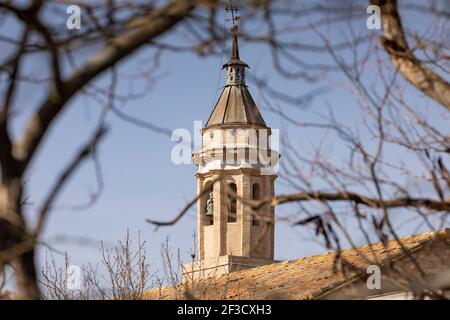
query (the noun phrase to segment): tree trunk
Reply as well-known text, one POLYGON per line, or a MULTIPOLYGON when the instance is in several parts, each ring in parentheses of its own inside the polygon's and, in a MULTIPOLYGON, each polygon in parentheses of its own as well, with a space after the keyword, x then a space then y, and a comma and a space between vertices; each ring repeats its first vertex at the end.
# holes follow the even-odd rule
POLYGON ((34 259, 34 243, 27 231, 22 212, 22 187, 20 178, 13 178, 3 182, 0 186, 0 264, 6 263, 12 265, 15 273, 16 295, 18 299, 40 299, 40 292, 37 283, 36 273, 34 259))
POLYGON ((40 299, 40 292, 39 288, 37 284, 37 280, 34 259, 34 249, 30 249, 11 261, 14 267, 16 284, 17 296, 18 299, 29 299, 36 300, 40 299))

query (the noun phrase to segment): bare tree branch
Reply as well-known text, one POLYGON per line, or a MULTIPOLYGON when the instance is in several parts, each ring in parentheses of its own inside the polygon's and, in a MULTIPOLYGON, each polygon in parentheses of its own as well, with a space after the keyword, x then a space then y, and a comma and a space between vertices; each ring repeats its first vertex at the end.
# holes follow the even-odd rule
POLYGON ((147 42, 165 32, 182 19, 187 16, 194 7, 194 3, 190 1, 176 0, 158 9, 152 10, 141 18, 131 22, 125 33, 112 39, 107 46, 102 49, 83 66, 79 68, 75 74, 63 83, 64 92, 57 92, 55 88, 50 92, 47 98, 39 108, 39 111, 31 117, 23 134, 18 143, 14 144, 13 152, 15 157, 22 162, 22 171, 26 168, 30 160, 53 120, 63 109, 69 99, 82 88, 85 84, 122 59, 128 56, 147 42))
POLYGON ((396 0, 372 0, 371 4, 380 5, 383 25, 383 36, 381 40, 382 45, 390 57, 393 64, 407 80, 419 90, 432 98, 450 111, 450 85, 447 81, 427 67, 415 57, 408 45, 403 28, 399 13, 398 13, 396 0))
POLYGON ((94 134, 88 143, 83 147, 80 150, 76 156, 62 173, 57 180, 49 193, 46 198, 39 212, 37 225, 34 232, 34 236, 38 236, 43 228, 45 221, 53 203, 56 198, 60 193, 67 182, 69 178, 86 158, 96 149, 99 142, 103 138, 107 131, 105 127, 101 126, 94 134))

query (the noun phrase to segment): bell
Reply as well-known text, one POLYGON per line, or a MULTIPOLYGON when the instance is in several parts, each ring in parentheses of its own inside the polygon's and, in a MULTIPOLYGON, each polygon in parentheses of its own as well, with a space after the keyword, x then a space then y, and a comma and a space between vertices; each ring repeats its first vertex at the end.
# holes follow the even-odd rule
POLYGON ((213 194, 211 191, 209 194, 209 197, 207 201, 206 208, 205 216, 213 216, 213 194))
POLYGON ((209 209, 205 212, 205 216, 209 217, 207 216, 213 216, 213 214, 212 210, 209 210, 209 209))

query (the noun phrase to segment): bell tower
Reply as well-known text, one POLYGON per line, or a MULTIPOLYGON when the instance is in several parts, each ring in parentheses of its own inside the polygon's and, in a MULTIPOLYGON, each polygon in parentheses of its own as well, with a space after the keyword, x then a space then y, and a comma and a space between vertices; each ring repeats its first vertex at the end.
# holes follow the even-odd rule
POLYGON ((233 26, 231 30, 232 42, 230 59, 222 67, 226 72, 226 83, 220 96, 213 109, 205 126, 202 130, 202 147, 192 155, 198 170, 196 174, 198 199, 197 204, 198 261, 185 266, 184 274, 193 274, 201 276, 216 275, 274 262, 274 209, 270 204, 260 205, 258 200, 271 198, 274 194, 274 182, 276 178, 273 168, 280 155, 269 147, 271 129, 267 126, 246 85, 245 72, 249 66, 240 59, 238 44, 238 28, 234 23, 235 18, 233 14, 233 26))

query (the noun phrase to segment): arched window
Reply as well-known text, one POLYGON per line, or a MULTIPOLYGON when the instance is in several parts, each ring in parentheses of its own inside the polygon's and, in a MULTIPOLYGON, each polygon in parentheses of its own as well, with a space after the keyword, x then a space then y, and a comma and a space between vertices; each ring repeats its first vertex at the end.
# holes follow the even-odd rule
POLYGON ((229 184, 228 185, 228 222, 232 223, 237 221, 237 213, 236 215, 237 209, 237 196, 236 198, 237 192, 237 187, 235 183, 231 183, 229 184))
POLYGON ((213 225, 214 221, 214 204, 213 191, 213 187, 209 185, 208 190, 205 194, 206 201, 203 214, 204 220, 204 225, 209 226, 209 225, 213 225))
MULTIPOLYGON (((258 183, 254 183, 252 187, 252 198, 253 200, 257 200, 261 199, 261 189, 259 184, 258 183)), ((259 226, 259 222, 256 211, 255 210, 253 215, 252 213, 252 225, 255 226, 259 226)))

